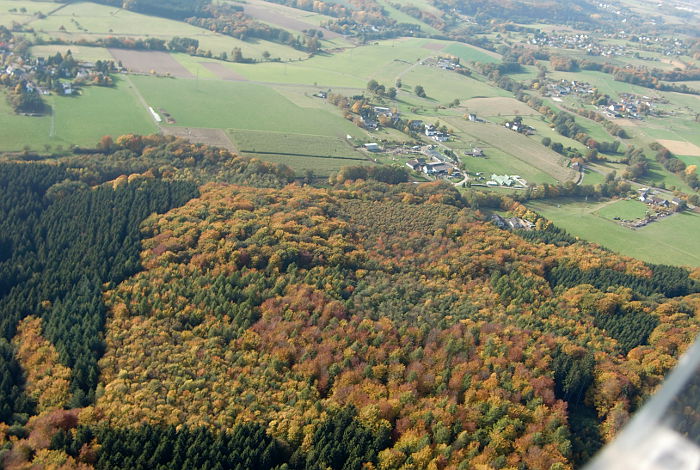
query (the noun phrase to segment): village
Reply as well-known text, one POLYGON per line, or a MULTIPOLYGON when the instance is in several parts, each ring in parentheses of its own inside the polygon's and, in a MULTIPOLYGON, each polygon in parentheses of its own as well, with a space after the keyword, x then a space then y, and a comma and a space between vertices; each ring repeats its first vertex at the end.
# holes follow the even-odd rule
POLYGON ((635 47, 640 50, 650 52, 656 52, 666 56, 676 56, 689 55, 690 46, 687 42, 680 38, 657 36, 640 35, 623 31, 613 34, 606 34, 604 37, 608 39, 622 40, 626 40, 634 43, 635 47))
POLYGON ((659 99, 646 96, 642 96, 629 93, 620 93, 618 102, 610 101, 607 106, 601 106, 601 109, 605 112, 608 117, 615 118, 624 118, 641 120, 645 116, 654 116, 661 117, 661 112, 657 109, 657 104, 664 102, 659 99))
POLYGON ((45 106, 41 97, 54 93, 66 96, 78 95, 82 86, 94 85, 101 86, 113 86, 113 81, 110 74, 121 70, 111 61, 98 61, 94 63, 75 60, 69 51, 64 55, 58 54, 48 57, 34 57, 24 58, 14 53, 14 45, 10 43, 0 43, 0 83, 13 91, 9 100, 18 113, 29 115, 41 114, 45 110, 45 106))
POLYGON ((563 80, 550 80, 539 86, 544 97, 551 97, 554 101, 561 102, 568 96, 575 96, 587 102, 594 102, 607 118, 621 118, 641 120, 648 116, 662 117, 663 114, 658 105, 668 103, 668 101, 662 98, 630 93, 620 93, 617 102, 606 95, 600 95, 597 89, 587 82, 561 79, 563 80))
POLYGON ((545 32, 539 32, 527 41, 529 44, 541 47, 548 47, 584 51, 588 55, 592 56, 613 57, 626 55, 628 52, 626 46, 616 44, 614 45, 601 43, 593 38, 588 34, 580 34, 566 35, 548 34, 545 32))

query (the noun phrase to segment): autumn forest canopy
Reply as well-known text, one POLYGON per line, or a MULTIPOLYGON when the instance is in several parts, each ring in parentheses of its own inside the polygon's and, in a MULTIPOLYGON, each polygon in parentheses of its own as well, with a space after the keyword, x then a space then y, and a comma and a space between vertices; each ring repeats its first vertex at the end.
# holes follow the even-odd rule
POLYGON ((647 264, 579 241, 541 219, 533 232, 508 232, 489 222, 484 206, 528 211, 510 198, 461 192, 448 183, 405 184, 399 174, 350 168, 340 172, 324 189, 295 183, 289 169, 167 136, 104 138, 95 149, 48 162, 20 160, 0 164, 0 457, 5 468, 164 469, 169 468, 376 469, 423 468, 565 469, 578 467, 610 439, 654 390, 697 334, 698 278, 684 268, 647 264))

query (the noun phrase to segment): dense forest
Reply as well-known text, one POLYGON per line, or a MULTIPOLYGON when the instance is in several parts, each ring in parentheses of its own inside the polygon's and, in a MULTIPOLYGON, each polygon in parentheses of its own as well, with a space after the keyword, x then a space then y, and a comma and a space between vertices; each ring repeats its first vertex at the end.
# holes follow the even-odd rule
MULTIPOLYGON (((699 331, 695 313, 700 307, 697 275, 680 268, 643 263, 579 242, 555 227, 538 222, 538 231, 513 233, 496 228, 478 208, 480 198, 443 183, 409 184, 399 175, 348 167, 321 189, 291 183, 290 170, 171 138, 124 136, 46 163, 26 161, 0 165, 0 460, 6 468, 208 468, 349 469, 450 468, 566 469, 577 467, 613 436, 660 382, 699 331)), ((499 204, 519 208, 517 202, 502 197, 499 204)))

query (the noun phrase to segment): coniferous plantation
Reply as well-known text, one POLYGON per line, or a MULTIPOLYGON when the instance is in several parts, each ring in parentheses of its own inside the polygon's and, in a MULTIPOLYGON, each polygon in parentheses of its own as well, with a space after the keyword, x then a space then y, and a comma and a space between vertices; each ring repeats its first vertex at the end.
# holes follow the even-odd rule
POLYGON ((579 467, 618 432, 630 416, 657 387, 698 333, 699 286, 696 272, 626 258, 578 240, 540 218, 536 230, 509 232, 489 222, 488 207, 523 214, 527 210, 510 197, 460 191, 448 183, 407 184, 403 170, 341 170, 322 189, 295 182, 289 169, 168 136, 125 136, 46 161, 30 155, 0 164, 0 458, 4 468, 160 469, 181 468, 224 469, 567 469, 579 467))

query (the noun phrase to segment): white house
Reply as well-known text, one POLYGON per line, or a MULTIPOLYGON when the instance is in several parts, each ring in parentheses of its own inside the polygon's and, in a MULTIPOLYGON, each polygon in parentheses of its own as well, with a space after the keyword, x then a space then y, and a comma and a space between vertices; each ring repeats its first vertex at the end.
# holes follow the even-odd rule
POLYGON ((423 168, 424 173, 430 175, 434 174, 447 173, 450 167, 446 164, 442 162, 432 162, 426 164, 423 168))

